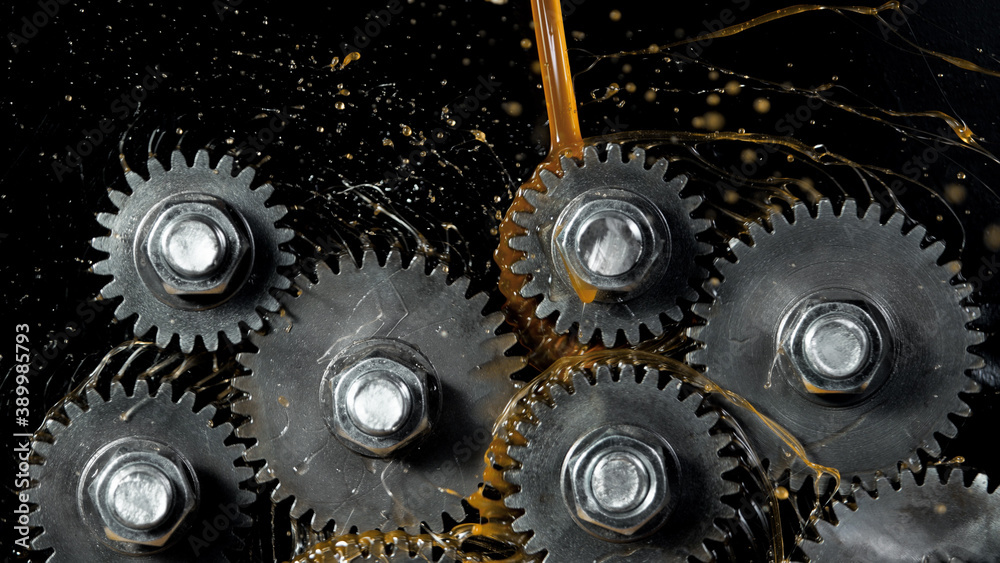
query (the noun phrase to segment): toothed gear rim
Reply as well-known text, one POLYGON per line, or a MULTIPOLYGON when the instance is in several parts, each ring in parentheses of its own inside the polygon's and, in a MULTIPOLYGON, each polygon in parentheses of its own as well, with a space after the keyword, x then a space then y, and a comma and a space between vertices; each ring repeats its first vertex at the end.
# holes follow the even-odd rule
MULTIPOLYGON (((934 457, 941 453, 934 432, 953 437, 957 431, 948 418, 949 412, 965 416, 970 412, 958 393, 979 390, 966 371, 976 367, 980 360, 966 349, 981 341, 981 334, 965 328, 979 310, 960 303, 971 291, 967 284, 952 285, 953 270, 936 263, 945 246, 939 242, 921 250, 922 226, 902 234, 903 217, 896 212, 886 224, 879 223, 880 207, 874 203, 860 219, 854 201, 847 200, 838 216, 828 200, 820 201, 815 219, 802 203, 795 204, 793 225, 777 212, 770 216, 773 232, 751 223, 752 248, 736 240, 731 247, 739 261, 717 260, 716 265, 723 278, 712 305, 697 305, 693 311, 706 320, 706 325, 689 329, 689 336, 705 345, 687 356, 689 363, 704 367, 708 378, 743 397, 801 441, 810 460, 840 470, 842 492, 848 491, 855 476, 870 490, 877 472, 896 478, 898 461, 920 470, 919 448, 934 457), (884 359, 887 367, 862 394, 831 399, 807 393, 784 352, 780 354, 779 329, 786 312, 810 295, 833 295, 846 292, 864 297, 887 320, 890 354, 884 359)), ((774 478, 791 469, 791 486, 797 490, 810 472, 755 416, 742 409, 732 409, 733 416, 748 429, 757 451, 769 461, 769 471, 774 478)))
POLYGON ((321 530, 332 519, 343 532, 352 527, 390 531, 401 527, 416 534, 421 520, 440 531, 442 512, 462 520, 461 497, 475 492, 481 480, 482 460, 492 436, 492 425, 517 387, 509 376, 523 366, 523 358, 503 356, 516 339, 512 334, 497 336, 493 333, 503 321, 502 314, 481 315, 487 300, 485 293, 466 299, 468 280, 463 278, 449 285, 441 268, 426 276, 420 255, 404 268, 397 253, 391 253, 385 266, 380 266, 372 252, 366 252, 360 269, 351 260, 342 260, 339 275, 320 264, 317 285, 299 277, 300 297, 282 297, 288 321, 273 319, 271 335, 250 337, 260 352, 238 357, 252 373, 233 382, 250 397, 233 408, 252 419, 238 430, 239 435, 258 440, 246 453, 247 459, 267 461, 256 477, 261 483, 277 479, 273 501, 295 497, 290 513, 297 518, 313 509, 312 528, 321 530), (322 400, 325 378, 339 354, 357 342, 374 338, 399 340, 413 347, 435 368, 443 392, 442 413, 431 434, 387 461, 365 457, 348 449, 328 427, 322 400))
POLYGON ((126 178, 133 192, 130 196, 114 190, 109 191, 109 197, 119 210, 117 214, 100 213, 97 220, 111 231, 109 236, 95 238, 92 242, 94 248, 109 253, 109 258, 94 264, 93 272, 114 277, 100 292, 104 298, 124 297, 114 314, 120 321, 137 313, 133 332, 140 338, 155 327, 157 346, 166 347, 177 334, 182 351, 188 353, 193 349, 196 337, 200 337, 208 351, 217 350, 220 331, 232 343, 241 342, 244 331, 242 324, 259 331, 263 326, 258 308, 275 312, 279 304, 269 292, 273 289, 287 289, 291 280, 278 273, 278 268, 295 262, 292 255, 279 249, 279 245, 292 239, 293 230, 274 227, 276 222, 286 214, 284 206, 265 206, 274 189, 268 184, 249 189, 256 170, 248 166, 233 177, 234 161, 231 156, 223 156, 215 169, 210 168, 208 151, 198 150, 193 166, 189 166, 179 150, 172 152, 170 169, 166 171, 154 156, 148 160, 149 180, 132 171, 126 171, 126 178), (136 266, 135 243, 146 214, 167 198, 187 193, 213 196, 223 201, 240 215, 248 228, 253 244, 252 264, 241 286, 225 302, 197 310, 178 308, 166 303, 147 287, 136 266))
POLYGON ((250 526, 250 517, 239 509, 253 503, 254 495, 238 486, 252 476, 252 469, 233 465, 243 453, 243 445, 226 445, 225 440, 233 430, 229 424, 210 425, 216 410, 210 405, 194 412, 195 395, 186 391, 178 403, 172 401, 170 384, 161 384, 155 396, 150 396, 146 382, 139 380, 131 397, 119 383, 112 383, 108 402, 92 389, 86 391, 86 411, 71 400, 65 403, 69 426, 50 418, 42 426, 52 434, 52 443, 39 440, 33 442, 34 451, 44 459, 43 465, 30 465, 30 475, 35 487, 30 495, 39 508, 29 516, 31 525, 43 527, 42 533, 31 542, 35 551, 55 548, 48 561, 156 562, 225 561, 223 550, 238 549, 243 545, 233 530, 250 526), (191 527, 165 550, 140 556, 121 553, 102 543, 97 532, 81 521, 76 499, 81 478, 91 458, 107 445, 124 438, 139 438, 166 444, 186 459, 199 482, 200 496, 195 512, 189 516, 191 527), (203 521, 209 522, 213 529, 207 530, 203 521))
POLYGON ((1000 555, 1000 494, 989 492, 987 475, 978 474, 969 487, 964 486, 965 477, 961 469, 951 472, 946 483, 942 483, 937 471, 931 470, 926 475, 923 486, 918 485, 910 471, 903 472, 899 490, 895 490, 886 479, 880 478, 877 485, 878 497, 874 499, 862 492, 856 493, 857 510, 853 511, 843 504, 837 503, 833 509, 839 522, 836 526, 823 520, 818 523, 817 530, 822 539, 821 543, 803 542, 801 547, 813 563, 837 563, 845 561, 860 563, 879 563, 890 561, 901 563, 945 562, 958 561, 965 563, 995 563, 1000 555))
POLYGON ((714 525, 714 520, 733 517, 734 510, 722 502, 721 497, 738 491, 737 484, 723 479, 722 474, 736 466, 736 458, 720 457, 718 452, 731 441, 724 435, 711 435, 708 430, 720 419, 718 413, 695 414, 702 397, 695 394, 679 400, 680 381, 670 380, 662 390, 658 388, 659 372, 649 371, 643 374, 639 383, 632 366, 625 366, 616 380, 608 368, 599 368, 595 374, 578 372, 573 375, 573 394, 568 394, 561 386, 551 385, 554 407, 537 398, 529 404, 537 424, 522 420, 516 427, 527 441, 527 446, 509 446, 509 455, 518 462, 518 468, 506 471, 503 478, 520 489, 503 501, 508 507, 525 511, 513 523, 514 531, 534 533, 525 546, 529 555, 547 549, 545 563, 622 560, 641 562, 688 561, 689 555, 705 562, 712 557, 703 542, 707 539, 722 541, 724 533, 714 525), (580 438, 606 425, 629 425, 641 427, 662 437, 669 445, 679 465, 679 485, 670 487, 673 508, 666 522, 651 535, 634 542, 614 543, 599 539, 579 526, 570 513, 564 500, 562 477, 565 456, 580 438))
POLYGON ((585 147, 582 165, 565 157, 561 159, 563 174, 561 178, 545 169, 539 173, 547 191, 523 190, 523 196, 536 210, 530 213, 518 212, 513 215, 514 222, 527 231, 526 235, 510 238, 510 248, 525 252, 525 256, 511 267, 515 274, 529 274, 531 278, 519 293, 526 298, 542 296, 535 314, 541 319, 558 312, 555 328, 558 333, 566 333, 576 323, 578 340, 587 343, 598 330, 605 345, 612 345, 621 330, 632 344, 640 341, 640 326, 646 326, 655 336, 663 333, 661 314, 673 322, 681 320, 686 302, 698 299, 693 285, 705 280, 706 272, 694 262, 694 257, 712 252, 710 245, 697 241, 695 235, 710 228, 710 221, 692 219, 690 214, 702 199, 696 196, 681 198, 680 193, 687 180, 683 175, 666 182, 667 160, 663 158, 647 169, 645 151, 635 148, 629 161, 623 162, 621 145, 612 144, 608 146, 606 161, 601 159, 595 146, 585 147), (631 192, 642 197, 658 209, 668 232, 660 250, 663 255, 652 265, 660 279, 643 289, 621 295, 618 301, 583 303, 572 286, 561 255, 553 255, 552 235, 562 211, 584 193, 611 189, 631 192))

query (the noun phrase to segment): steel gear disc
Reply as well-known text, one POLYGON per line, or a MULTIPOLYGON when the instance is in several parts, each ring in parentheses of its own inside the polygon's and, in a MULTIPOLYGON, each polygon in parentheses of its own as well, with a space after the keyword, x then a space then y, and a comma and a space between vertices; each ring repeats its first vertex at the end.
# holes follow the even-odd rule
POLYGON ((927 472, 923 486, 919 485, 910 471, 902 472, 900 488, 895 490, 885 478, 878 479, 878 498, 858 492, 856 510, 839 503, 835 507, 838 525, 821 520, 816 528, 822 539, 821 543, 803 542, 802 547, 812 563, 838 562, 877 563, 888 561, 903 563, 945 562, 978 563, 995 563, 1000 555, 1000 495, 988 492, 988 480, 985 474, 978 474, 967 488, 962 470, 953 470, 943 484, 936 470, 927 472))
POLYGON ((291 280, 278 273, 278 268, 295 262, 292 255, 279 249, 279 244, 289 241, 294 233, 290 229, 276 228, 274 223, 287 213, 283 206, 265 206, 274 189, 268 184, 249 189, 256 170, 248 167, 233 177, 234 161, 231 156, 223 156, 215 169, 210 168, 208 151, 199 149, 192 166, 188 166, 181 151, 172 152, 170 169, 166 171, 154 156, 148 160, 149 180, 132 171, 126 171, 126 178, 132 190, 132 196, 111 189, 109 196, 119 213, 100 213, 97 220, 111 231, 110 235, 93 239, 92 246, 111 255, 107 259, 94 264, 93 272, 114 277, 100 292, 104 298, 124 297, 114 314, 121 321, 135 314, 134 334, 141 337, 155 327, 157 346, 166 347, 177 334, 182 352, 191 353, 199 336, 208 351, 217 350, 220 331, 232 344, 242 341, 245 325, 254 330, 263 329, 262 320, 257 308, 275 312, 279 304, 269 292, 273 289, 288 289, 291 280), (240 264, 238 277, 231 280, 231 286, 216 298, 202 296, 186 301, 167 290, 160 291, 154 274, 145 274, 151 261, 142 249, 151 224, 162 214, 165 202, 184 197, 208 199, 232 211, 237 227, 245 228, 249 253, 240 264))
POLYGON ((366 251, 360 269, 350 260, 342 260, 339 275, 321 264, 316 285, 300 278, 301 296, 281 299, 288 312, 286 327, 278 320, 270 335, 252 338, 260 352, 240 355, 239 359, 253 374, 235 379, 234 385, 250 397, 233 408, 251 419, 238 430, 239 435, 258 439, 245 455, 249 461, 267 461, 256 477, 261 483, 277 479, 279 483, 271 495, 275 502, 295 496, 290 514, 297 518, 313 509, 312 528, 321 529, 332 519, 342 532, 351 527, 388 531, 403 528, 415 534, 423 520, 434 529, 440 527, 442 512, 463 519, 462 496, 474 492, 481 480, 482 459, 492 436, 492 425, 517 387, 510 376, 524 365, 522 358, 503 355, 516 340, 512 334, 496 336, 494 332, 503 321, 501 313, 481 315, 487 300, 485 293, 466 299, 468 280, 463 278, 448 286, 445 272, 438 268, 426 276, 423 257, 418 256, 405 268, 396 252, 390 254, 384 267, 379 265, 373 252, 366 251), (340 364, 342 357, 367 344, 401 346, 414 352, 412 361, 435 373, 440 391, 440 421, 430 424, 430 435, 387 456, 363 453, 334 432, 338 427, 336 399, 328 399, 327 392, 355 370, 340 364))
POLYGON ((706 278, 706 272, 693 261, 696 256, 710 253, 711 246, 696 240, 696 234, 709 228, 712 223, 703 219, 692 219, 691 213, 702 200, 696 196, 680 198, 687 177, 679 176, 669 181, 663 180, 669 163, 663 158, 647 169, 645 151, 637 148, 625 163, 620 145, 609 144, 606 161, 601 159, 595 146, 585 147, 582 165, 565 157, 561 159, 563 174, 561 178, 544 169, 539 176, 548 191, 523 190, 524 197, 536 210, 530 213, 515 212, 513 221, 526 231, 526 235, 510 238, 510 248, 525 252, 525 257, 511 266, 512 273, 532 276, 520 292, 524 298, 542 296, 535 313, 539 319, 558 313, 554 330, 563 334, 576 325, 578 340, 588 342, 598 330, 606 347, 613 345, 620 330, 632 344, 640 342, 640 326, 645 326, 655 335, 663 334, 663 316, 674 322, 682 319, 683 300, 694 301, 698 295, 693 286, 706 278), (571 221, 561 217, 570 209, 589 198, 613 197, 612 192, 636 199, 637 208, 649 208, 645 212, 658 227, 640 239, 656 240, 655 244, 641 243, 650 247, 645 275, 634 288, 585 303, 574 285, 582 283, 570 272, 570 260, 554 240, 571 221), (659 235, 651 235, 657 229, 663 229, 659 235))
POLYGON ((112 383, 107 402, 92 387, 86 390, 86 409, 71 400, 64 402, 69 425, 49 417, 42 426, 52 435, 51 441, 35 440, 32 449, 45 461, 40 465, 30 465, 30 475, 35 487, 32 496, 39 509, 30 516, 31 525, 41 526, 44 531, 31 542, 34 550, 54 549, 50 562, 67 561, 124 562, 137 560, 155 562, 219 561, 226 559, 222 550, 239 549, 242 543, 233 533, 234 529, 248 527, 252 521, 240 508, 251 504, 256 496, 238 485, 251 478, 251 468, 234 466, 244 450, 242 445, 225 443, 233 428, 228 424, 212 425, 215 408, 208 405, 195 413, 195 394, 186 391, 179 402, 173 402, 171 385, 163 384, 151 397, 146 381, 139 380, 131 397, 119 383, 112 383), (135 439, 155 444, 156 451, 173 451, 194 476, 197 500, 174 534, 184 534, 168 539, 165 549, 141 554, 123 552, 120 543, 110 542, 98 520, 88 518, 89 480, 98 479, 107 456, 118 445, 135 439))
MULTIPOLYGON (((885 225, 879 221, 881 208, 873 203, 862 217, 850 199, 836 215, 829 200, 822 200, 813 218, 802 202, 793 206, 794 223, 778 212, 770 216, 773 232, 751 223, 752 248, 736 240, 731 247, 738 261, 716 260, 723 282, 712 290, 716 298, 712 305, 697 304, 693 311, 706 320, 706 325, 689 329, 688 335, 705 345, 687 356, 689 363, 704 367, 708 378, 749 400, 758 410, 797 437, 811 461, 840 470, 840 490, 846 494, 856 477, 870 490, 878 473, 896 479, 899 461, 919 471, 918 449, 937 457, 941 450, 934 433, 952 437, 958 432, 947 415, 969 416, 970 411, 958 394, 978 391, 978 385, 965 373, 981 362, 967 348, 981 341, 981 334, 966 328, 979 309, 962 304, 972 289, 966 284, 952 285, 956 264, 937 265, 944 246, 941 242, 920 248, 926 230, 918 225, 904 235, 902 214, 894 213, 885 225), (859 315, 857 320, 822 334, 833 340, 817 340, 815 311, 859 315), (822 384, 816 383, 815 370, 823 371, 822 384)), ((798 490, 810 471, 750 412, 734 408, 732 414, 746 427, 760 456, 769 460, 769 472, 775 479, 790 469, 792 488, 798 490)))
POLYGON ((718 519, 731 518, 736 512, 720 498, 738 492, 738 484, 725 480, 721 475, 737 466, 736 458, 720 457, 719 451, 732 441, 727 435, 708 432, 719 420, 718 412, 696 414, 702 397, 696 393, 680 399, 681 382, 671 379, 661 390, 658 371, 636 372, 632 366, 623 366, 617 379, 606 366, 591 372, 574 372, 571 393, 556 383, 550 387, 551 404, 538 396, 528 404, 529 414, 515 425, 527 444, 509 446, 509 454, 519 468, 506 471, 503 478, 520 490, 503 500, 509 508, 524 511, 513 523, 514 531, 533 533, 525 548, 530 555, 546 549, 545 563, 624 560, 650 562, 704 560, 712 558, 704 540, 722 541, 725 533, 713 523, 718 519), (587 435, 609 425, 633 425, 661 437, 676 460, 676 480, 669 484, 670 503, 663 510, 667 521, 634 541, 616 536, 612 541, 597 537, 592 529, 584 529, 570 509, 563 468, 572 465, 572 456, 587 435))

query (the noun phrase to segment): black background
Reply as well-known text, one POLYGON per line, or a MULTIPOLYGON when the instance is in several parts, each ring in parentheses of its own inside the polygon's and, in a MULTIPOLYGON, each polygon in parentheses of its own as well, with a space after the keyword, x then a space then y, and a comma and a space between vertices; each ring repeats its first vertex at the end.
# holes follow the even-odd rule
MULTIPOLYGON (((106 233, 93 216, 112 209, 106 190, 127 191, 120 158, 143 175, 150 150, 165 159, 176 145, 188 156, 207 146, 214 160, 235 150, 240 166, 259 166, 256 182, 271 181, 277 189, 273 200, 293 209, 283 223, 299 233, 292 246, 303 265, 367 233, 381 249, 394 244, 413 251, 421 235, 456 275, 466 272, 480 291, 495 288, 497 269, 492 260, 497 226, 515 191, 548 151, 548 134, 529 7, 525 1, 380 4, 302 5, 208 2, 183 5, 51 2, 49 17, 38 2, 7 2, 0 12, 7 38, 0 112, 4 140, 0 145, 0 285, 3 295, 2 398, 5 434, 22 430, 12 426, 14 325, 29 324, 32 349, 48 359, 32 377, 30 428, 37 428, 47 408, 79 382, 110 348, 130 337, 129 324, 113 322, 114 303, 93 301, 107 280, 87 271, 103 255, 89 247, 89 239, 106 233), (76 166, 57 166, 106 118, 113 128, 76 166), (133 109, 123 109, 120 99, 142 83, 150 68, 165 79, 133 109), (262 150, 245 149, 280 112, 290 121, 262 150), (331 63, 353 50, 362 56, 344 67, 331 63), (476 99, 476 89, 485 83, 494 91, 476 99)), ((1000 130, 996 115, 1000 78, 960 68, 912 48, 874 17, 826 11, 802 14, 711 42, 696 52, 682 46, 666 52, 595 61, 594 56, 664 44, 792 4, 746 0, 670 3, 670 7, 582 0, 566 6, 573 69, 576 83, 584 136, 636 130, 697 131, 691 119, 714 110, 725 116, 724 130, 779 134, 782 115, 803 105, 809 95, 780 86, 813 90, 836 79, 832 99, 889 119, 881 110, 908 112, 938 110, 961 118, 991 151, 1000 130), (712 68, 744 75, 742 91, 709 108, 705 98, 731 78, 712 78, 712 68), (754 99, 769 98, 771 112, 753 111, 754 99), (599 101, 611 82, 623 87, 618 94, 599 101)), ((1000 284, 995 267, 997 249, 984 244, 984 228, 1000 222, 996 161, 965 148, 950 147, 922 161, 924 188, 910 186, 897 195, 911 215, 949 243, 949 257, 962 257, 964 277, 978 282, 982 330, 996 329, 1000 315, 1000 284), (946 205, 939 194, 964 173, 965 199, 946 205)), ((925 117, 894 117, 891 126, 825 106, 792 134, 807 146, 821 145, 866 165, 899 171, 932 144, 944 122, 925 117)), ((904 20, 888 11, 882 16, 914 44, 1000 70, 999 5, 987 0, 913 2, 914 12, 904 20)), ((949 452, 999 476, 987 453, 987 430, 997 422, 996 392, 989 391, 949 452)), ((836 175, 834 193, 855 193, 858 175, 794 168, 781 171, 787 176, 817 176, 836 175)), ((718 161, 724 169, 739 151, 723 143, 698 145, 701 161, 718 161)), ((984 382, 1000 382, 995 335, 980 351, 989 362, 977 376, 984 382)), ((9 534, 13 478, 4 480, 3 534, 9 534)), ((13 457, 4 456, 5 470, 13 469, 13 457)))

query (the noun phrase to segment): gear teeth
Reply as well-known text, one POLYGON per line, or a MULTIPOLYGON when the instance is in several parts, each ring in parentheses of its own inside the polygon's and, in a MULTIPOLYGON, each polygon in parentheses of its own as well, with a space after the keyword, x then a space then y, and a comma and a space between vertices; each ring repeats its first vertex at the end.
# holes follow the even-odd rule
MULTIPOLYGON (((616 144, 608 144, 607 155, 608 162, 620 163, 623 162, 623 153, 620 145, 616 144)), ((636 156, 645 156, 641 149, 637 149, 633 152, 638 154, 636 156)))
MULTIPOLYGON (((201 335, 204 345, 207 350, 217 350, 219 342, 218 332, 213 332, 211 333, 207 332, 201 335)), ((230 339, 231 342, 237 342, 240 340, 234 340, 230 339)))
POLYGON ((113 189, 108 191, 108 195, 109 199, 116 208, 120 210, 125 206, 128 200, 128 196, 121 192, 113 189))
POLYGON ((897 232, 901 233, 904 223, 904 219, 902 213, 898 212, 894 212, 889 219, 885 224, 887 228, 890 228, 897 232))
MULTIPOLYGON (((595 165, 601 162, 598 151, 594 145, 589 145, 583 148, 583 156, 584 164, 587 165, 591 163, 595 165)), ((620 159, 620 149, 619 151, 619 161, 620 159)))
MULTIPOLYGON (((285 243, 291 241, 295 235, 295 231, 288 228, 279 228, 275 230, 278 243, 285 243)), ((294 256, 287 252, 280 252, 279 265, 286 266, 294 263, 294 256)), ((281 215, 284 216, 285 212, 283 205, 281 215)))
POLYGON ((850 218, 861 218, 857 201, 851 198, 846 198, 843 204, 839 216, 850 218))
POLYGON ((377 256, 375 252, 372 248, 368 247, 364 249, 362 254, 360 268, 370 267, 380 267, 378 263, 377 256))
POLYGON ((231 177, 233 171, 235 167, 235 161, 233 156, 226 154, 221 157, 216 167, 216 171, 227 176, 231 177))
MULTIPOLYGON (((521 195, 532 207, 536 209, 540 206, 540 202, 542 198, 547 197, 542 192, 532 189, 522 189, 521 195)), ((540 173, 540 177, 543 183, 549 190, 553 189, 554 185, 558 183, 558 177, 550 171, 543 169, 540 173)), ((522 224, 516 220, 518 216, 528 212, 514 212, 515 223, 522 224)))
POLYGON ((106 228, 113 231, 116 223, 117 215, 110 213, 101 212, 96 215, 97 222, 106 228))
MULTIPOLYGON (((113 275, 110 266, 110 262, 107 260, 103 260, 96 263, 91 267, 92 272, 97 275, 108 276, 113 275)), ((103 249, 97 248, 99 250, 103 249)))
POLYGON ((64 409, 69 420, 72 425, 73 421, 84 414, 85 410, 77 403, 71 399, 64 403, 64 409))
POLYGON ((104 400, 94 387, 87 387, 84 392, 84 398, 88 406, 92 406, 101 402, 104 400))
POLYGON ((150 177, 149 182, 153 182, 155 180, 163 178, 167 175, 167 171, 159 160, 155 156, 151 156, 147 161, 147 166, 150 177))
MULTIPOLYGON (((126 180, 133 192, 137 189, 141 189, 142 185, 147 181, 140 175, 132 170, 125 170, 125 176, 126 180)), ((124 207, 125 202, 123 201, 122 205, 118 206, 119 210, 124 207)), ((150 162, 154 161, 156 159, 150 159, 150 162)), ((115 190, 109 190, 110 192, 115 190)))
MULTIPOLYGON (((110 253, 113 246, 112 239, 109 237, 104 236, 100 237, 96 237, 91 240, 91 246, 97 250, 104 252, 110 253)), ((102 264, 108 261, 102 261, 97 264, 102 264)), ((95 263, 95 268, 97 265, 95 263)))
MULTIPOLYGON (((833 204, 830 199, 822 198, 817 205, 817 219, 837 216, 834 210, 833 204)), ((796 203, 794 207, 796 218, 804 216, 800 214, 800 210, 807 213, 808 211, 805 205, 801 201, 796 203)))
POLYGON ((209 161, 209 155, 208 151, 204 149, 201 149, 196 152, 194 162, 191 168, 203 168, 208 169, 210 168, 209 161))
MULTIPOLYGON (((926 237, 927 233, 927 229, 922 225, 916 224, 907 232, 905 236, 910 237, 914 237, 918 241, 922 241, 926 237)), ((928 251, 930 248, 928 246, 928 251)), ((942 247, 944 246, 942 243, 942 247)))
POLYGON ((273 185, 269 183, 264 183, 258 187, 253 191, 262 202, 267 202, 273 194, 275 190, 273 185))
POLYGON ((241 189, 249 188, 256 173, 256 169, 251 166, 247 166, 241 170, 235 175, 235 180, 241 189))
POLYGON ((178 172, 183 168, 190 168, 187 164, 186 160, 182 153, 178 150, 174 150, 171 154, 170 160, 171 166, 170 171, 174 172, 178 172))
MULTIPOLYGON (((935 262, 939 260, 944 253, 946 249, 946 245, 941 241, 936 241, 928 246, 925 250, 933 260, 935 262)), ((923 236, 920 236, 920 239, 923 239, 923 236)), ((917 229, 915 227, 914 231, 917 229)), ((922 229, 922 227, 918 227, 922 229)))

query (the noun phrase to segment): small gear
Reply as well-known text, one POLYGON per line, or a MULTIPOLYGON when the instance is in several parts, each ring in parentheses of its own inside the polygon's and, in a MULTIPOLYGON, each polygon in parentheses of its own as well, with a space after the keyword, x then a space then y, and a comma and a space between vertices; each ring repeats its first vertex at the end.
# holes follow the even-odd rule
POLYGON ((820 543, 804 542, 801 546, 811 563, 841 562, 878 563, 889 561, 901 563, 994 563, 1000 559, 1000 495, 989 492, 987 475, 978 474, 967 488, 963 470, 953 470, 943 480, 935 470, 927 471, 923 485, 918 485, 912 472, 902 472, 900 487, 896 489, 884 478, 878 478, 877 499, 861 492, 856 493, 856 509, 840 502, 834 506, 834 512, 839 522, 835 525, 823 520, 818 523, 817 531, 822 539, 820 543))
POLYGON ((258 308, 276 312, 278 305, 270 290, 288 288, 291 281, 277 270, 294 262, 294 256, 279 249, 279 244, 289 241, 294 234, 290 229, 276 228, 274 224, 286 214, 284 206, 265 206, 274 189, 268 183, 253 190, 249 188, 256 171, 248 167, 233 177, 234 159, 223 155, 216 169, 210 168, 208 151, 199 150, 190 168, 179 150, 172 152, 170 169, 166 171, 154 156, 148 160, 149 180, 128 169, 125 174, 133 195, 111 190, 109 196, 119 213, 100 213, 96 219, 111 231, 110 235, 93 239, 91 246, 111 256, 93 265, 93 272, 114 277, 100 292, 104 298, 124 297, 114 314, 121 321, 135 314, 134 334, 141 337, 155 327, 157 346, 166 347, 177 334, 182 352, 191 353, 199 336, 208 351, 217 350, 220 331, 232 344, 242 341, 245 325, 256 331, 263 327, 258 308))
POLYGON ((253 502, 254 495, 238 486, 252 477, 252 469, 233 465, 241 457, 243 446, 224 443, 232 431, 230 424, 211 425, 215 410, 211 405, 194 412, 195 394, 186 391, 175 404, 170 384, 162 384, 155 395, 150 395, 147 383, 139 379, 131 396, 118 382, 112 382, 107 402, 92 387, 86 390, 86 408, 71 399, 64 403, 68 424, 50 416, 43 425, 52 440, 34 439, 33 451, 44 459, 40 465, 30 465, 30 475, 35 487, 31 497, 40 507, 30 515, 30 525, 42 527, 42 533, 31 541, 34 551, 55 549, 49 561, 158 562, 217 561, 225 559, 223 550, 239 549, 242 543, 232 532, 250 525, 250 517, 240 510, 253 502))
POLYGON ((534 393, 521 420, 514 425, 527 444, 509 446, 508 451, 517 468, 504 471, 504 480, 520 489, 503 500, 508 507, 524 512, 513 521, 514 532, 533 532, 525 548, 529 555, 546 550, 545 563, 618 560, 661 562, 711 559, 705 540, 723 541, 724 534, 714 521, 733 517, 735 512, 721 497, 738 492, 738 485, 722 477, 737 465, 737 458, 720 456, 719 451, 732 442, 726 433, 709 433, 719 419, 718 412, 697 413, 702 397, 695 392, 681 400, 681 382, 672 378, 663 385, 661 372, 636 370, 627 364, 616 377, 608 367, 573 373, 569 390, 558 384, 551 385, 547 400, 534 393))
POLYGON ((706 278, 706 272, 693 261, 696 256, 710 253, 711 246, 696 239, 696 234, 711 227, 710 221, 690 217, 702 198, 679 196, 687 177, 663 180, 669 163, 663 158, 647 169, 645 151, 636 148, 629 161, 623 161, 621 145, 609 144, 606 161, 601 159, 595 146, 585 147, 582 165, 562 157, 562 177, 543 169, 539 176, 548 191, 523 190, 523 197, 535 208, 534 212, 514 212, 513 221, 527 233, 510 239, 510 248, 524 252, 526 256, 511 266, 512 273, 532 276, 519 293, 526 298, 541 296, 535 315, 541 319, 556 313, 555 332, 567 333, 575 324, 579 342, 588 342, 599 331, 605 346, 613 346, 620 330, 631 344, 640 342, 640 325, 659 336, 663 331, 663 316, 674 322, 682 319, 683 300, 694 301, 698 295, 694 286, 706 278))
POLYGON ((386 534, 375 531, 362 534, 350 534, 319 542, 294 559, 291 563, 363 563, 367 562, 388 563, 453 563, 457 561, 452 550, 443 550, 428 536, 408 536, 398 532, 386 534))
POLYGON ((492 425, 517 387, 510 376, 524 365, 523 358, 503 355, 516 342, 513 335, 494 335, 503 318, 500 312, 483 316, 486 294, 466 298, 468 280, 463 278, 449 285, 441 267, 425 275, 423 257, 419 255, 405 268, 398 253, 392 252, 382 267, 372 251, 366 251, 359 268, 350 260, 342 261, 338 275, 321 263, 316 285, 300 278, 301 296, 281 299, 287 311, 287 326, 277 319, 271 335, 251 338, 260 352, 238 356, 252 375, 237 378, 233 384, 249 396, 233 409, 251 418, 237 433, 258 440, 245 454, 249 461, 267 461, 257 476, 258 482, 279 481, 271 496, 275 502, 295 496, 290 512, 295 519, 313 509, 312 528, 319 530, 332 519, 341 533, 351 528, 418 531, 422 520, 439 529, 442 512, 463 519, 462 496, 474 492, 481 481, 482 460, 492 436, 492 425))
MULTIPOLYGON (((770 214, 771 233, 755 223, 749 224, 753 247, 735 240, 731 248, 738 261, 716 260, 723 282, 705 287, 716 296, 713 305, 697 304, 693 311, 707 322, 688 331, 689 336, 705 345, 687 356, 689 363, 704 367, 708 378, 748 400, 754 407, 799 439, 810 461, 840 470, 840 491, 847 494, 856 478, 870 490, 877 474, 897 477, 899 461, 919 471, 918 449, 937 457, 941 450, 934 433, 954 438, 957 430, 948 415, 969 416, 969 408, 958 394, 976 392, 979 386, 965 373, 981 363, 968 349, 981 341, 981 334, 967 328, 979 310, 962 302, 971 292, 969 285, 952 283, 957 264, 937 265, 945 245, 939 242, 921 249, 925 229, 917 225, 904 234, 902 214, 894 213, 885 224, 880 221, 881 208, 873 203, 862 216, 853 200, 847 200, 838 214, 829 200, 821 200, 813 218, 802 202, 793 207, 794 222, 777 212, 770 214)), ((776 479, 789 470, 792 488, 798 491, 808 474, 787 445, 781 446, 759 418, 740 408, 731 412, 748 431, 761 457, 769 460, 769 473, 776 479)))

